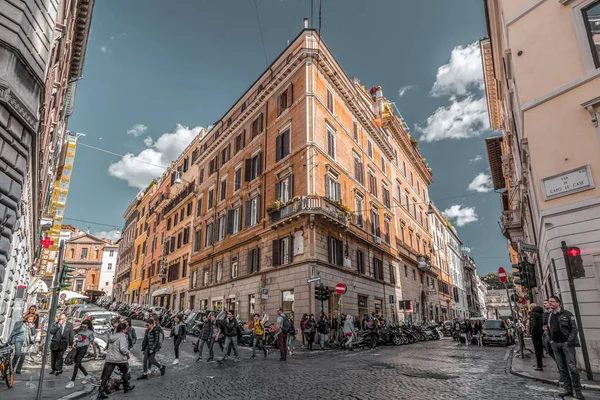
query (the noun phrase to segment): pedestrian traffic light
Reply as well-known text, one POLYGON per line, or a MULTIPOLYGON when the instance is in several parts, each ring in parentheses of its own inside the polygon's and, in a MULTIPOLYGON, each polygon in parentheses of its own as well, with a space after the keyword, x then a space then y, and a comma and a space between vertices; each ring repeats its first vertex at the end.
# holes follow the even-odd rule
POLYGON ((329 288, 326 286, 322 288, 322 301, 327 301, 329 298, 330 293, 329 292, 329 288))
POLYGON ((63 265, 59 273, 58 286, 59 291, 71 288, 72 284, 70 281, 74 278, 74 276, 69 274, 71 272, 75 271, 75 268, 69 267, 68 265, 64 264, 63 265))
POLYGON ((586 276, 582 258, 581 257, 581 250, 577 247, 567 247, 565 251, 565 257, 568 262, 567 268, 569 268, 571 277, 573 279, 582 278, 586 276))
POLYGON ((318 301, 322 301, 322 292, 323 286, 320 285, 315 288, 315 299, 318 301))

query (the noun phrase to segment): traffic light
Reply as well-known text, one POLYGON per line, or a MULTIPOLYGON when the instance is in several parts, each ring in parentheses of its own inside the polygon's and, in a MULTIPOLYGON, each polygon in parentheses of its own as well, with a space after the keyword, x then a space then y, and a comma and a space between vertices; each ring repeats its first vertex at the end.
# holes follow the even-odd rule
POLYGON ((330 291, 329 293, 329 288, 326 286, 322 288, 322 299, 323 301, 327 301, 329 299, 330 291))
POLYGON ((68 289, 71 288, 72 284, 70 281, 75 277, 73 275, 68 274, 76 269, 68 266, 69 265, 63 264, 59 274, 58 285, 58 290, 60 291, 64 289, 68 289))
POLYGON ((528 287, 531 288, 537 287, 536 272, 535 265, 530 263, 526 263, 527 269, 527 273, 529 285, 528 287))
POLYGON ((515 285, 519 285, 524 286, 523 280, 524 276, 522 269, 521 263, 517 263, 519 264, 512 264, 513 272, 513 281, 515 285))
POLYGON ((570 274, 572 279, 582 278, 586 276, 582 258, 581 257, 581 250, 577 247, 567 247, 565 251, 565 257, 568 262, 567 266, 570 270, 570 274))
POLYGON ((320 285, 315 288, 315 298, 317 301, 321 301, 322 299, 322 292, 323 286, 320 285))

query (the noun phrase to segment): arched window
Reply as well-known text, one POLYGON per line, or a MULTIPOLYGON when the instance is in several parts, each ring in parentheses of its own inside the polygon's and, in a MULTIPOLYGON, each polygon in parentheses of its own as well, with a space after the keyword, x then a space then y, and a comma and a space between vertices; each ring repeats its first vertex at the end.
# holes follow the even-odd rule
POLYGON ((76 249, 72 248, 70 250, 70 257, 71 259, 74 258, 75 254, 75 250, 76 249))
POLYGON ((96 278, 94 274, 92 274, 91 277, 91 284, 94 285, 95 283, 95 278, 96 278))

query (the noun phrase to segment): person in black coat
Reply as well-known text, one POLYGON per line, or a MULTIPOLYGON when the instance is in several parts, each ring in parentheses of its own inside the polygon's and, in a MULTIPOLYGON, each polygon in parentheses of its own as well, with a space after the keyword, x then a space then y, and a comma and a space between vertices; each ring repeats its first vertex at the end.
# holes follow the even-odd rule
POLYGON ((53 336, 50 343, 51 357, 51 370, 50 374, 58 375, 63 373, 64 352, 73 345, 74 337, 73 325, 69 322, 67 322, 67 318, 65 314, 62 314, 57 317, 57 322, 54 323, 49 330, 49 333, 53 336))
POLYGON ((543 316, 544 312, 543 308, 534 303, 531 303, 529 308, 530 310, 530 322, 529 327, 531 337, 533 342, 537 365, 535 369, 537 371, 543 371, 542 357, 543 355, 543 332, 544 320, 543 316))

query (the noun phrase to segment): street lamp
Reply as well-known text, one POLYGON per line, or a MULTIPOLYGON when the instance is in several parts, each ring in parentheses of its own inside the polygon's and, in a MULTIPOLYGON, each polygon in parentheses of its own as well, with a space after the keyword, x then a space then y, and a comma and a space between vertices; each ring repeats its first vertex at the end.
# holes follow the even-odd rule
POLYGON ((426 212, 427 215, 433 215, 435 212, 435 210, 434 210, 431 202, 429 202, 428 210, 426 212))
POLYGON ((181 184, 184 182, 189 183, 187 184, 192 184, 192 182, 188 181, 185 179, 181 177, 181 172, 179 171, 175 171, 175 175, 174 184, 181 184))

